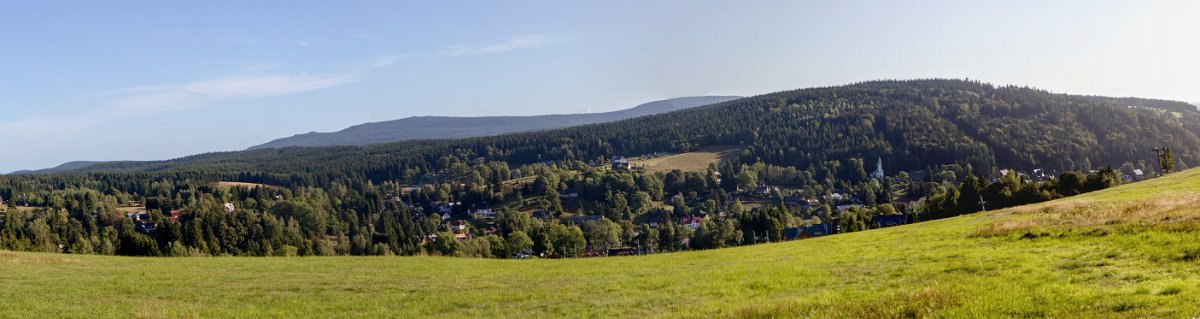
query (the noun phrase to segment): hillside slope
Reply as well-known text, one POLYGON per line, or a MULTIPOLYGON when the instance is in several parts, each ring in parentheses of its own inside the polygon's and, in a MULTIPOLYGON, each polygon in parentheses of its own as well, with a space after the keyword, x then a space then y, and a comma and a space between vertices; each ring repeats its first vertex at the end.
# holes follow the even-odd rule
POLYGON ((729 96, 700 96, 677 98, 646 103, 629 109, 602 113, 543 115, 537 116, 508 116, 462 117, 428 116, 412 117, 396 120, 355 125, 337 132, 323 133, 313 132, 275 140, 248 149, 279 148, 295 146, 334 146, 378 144, 417 139, 443 139, 485 136, 517 132, 541 130, 615 121, 642 116, 663 113, 736 99, 741 97, 729 96))
POLYGON ((910 81, 875 81, 835 87, 802 89, 746 98, 680 111, 606 123, 551 130, 455 140, 421 140, 356 147, 290 148, 204 154, 167 161, 94 164, 83 171, 112 171, 223 172, 217 178, 252 177, 243 181, 282 185, 308 180, 351 178, 383 181, 448 169, 453 162, 469 162, 481 157, 489 161, 504 161, 513 166, 547 160, 596 160, 618 155, 634 156, 659 152, 680 153, 718 145, 742 145, 740 160, 810 170, 816 177, 829 173, 848 177, 854 173, 848 159, 882 159, 888 174, 925 169, 946 164, 970 164, 977 175, 992 176, 1001 168, 1083 170, 1129 162, 1147 168, 1154 166, 1153 147, 1172 147, 1180 168, 1200 164, 1200 112, 1182 102, 1057 94, 1025 87, 995 87, 984 83, 956 80, 914 80, 910 81), (456 160, 441 160, 450 154, 456 160))
POLYGON ((688 317, 946 317, 953 318, 1014 317, 1191 317, 1200 310, 1200 207, 1200 170, 1191 170, 1160 178, 1046 203, 902 226, 790 242, 726 249, 633 257, 525 261, 416 257, 242 258, 139 258, 0 252, 0 313, 16 317, 260 317, 269 316, 292 317, 688 317))

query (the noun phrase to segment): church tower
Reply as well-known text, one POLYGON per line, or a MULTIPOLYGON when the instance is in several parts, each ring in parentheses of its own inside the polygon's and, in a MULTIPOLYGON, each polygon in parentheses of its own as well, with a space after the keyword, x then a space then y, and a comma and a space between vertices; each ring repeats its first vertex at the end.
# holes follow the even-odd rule
POLYGON ((882 179, 885 175, 883 169, 882 159, 880 157, 877 162, 877 165, 875 171, 871 173, 870 177, 878 179, 882 179))

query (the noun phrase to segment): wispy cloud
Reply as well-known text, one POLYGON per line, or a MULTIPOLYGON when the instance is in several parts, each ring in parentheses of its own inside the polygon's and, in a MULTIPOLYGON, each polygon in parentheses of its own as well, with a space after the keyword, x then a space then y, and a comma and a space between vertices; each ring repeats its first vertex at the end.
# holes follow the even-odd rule
POLYGON ((124 94, 112 103, 113 106, 130 111, 149 111, 162 108, 173 109, 234 99, 257 98, 288 95, 312 91, 348 84, 358 80, 358 74, 315 75, 302 74, 242 74, 178 84, 158 85, 138 87, 121 90, 124 94))
POLYGON ((299 40, 295 40, 287 41, 286 43, 290 45, 301 47, 307 47, 313 44, 309 41, 305 39, 301 39, 299 40))
POLYGON ((516 50, 539 47, 547 44, 549 38, 543 34, 530 34, 513 37, 509 42, 490 44, 479 46, 471 46, 463 44, 452 45, 443 50, 442 54, 450 56, 459 56, 473 54, 492 54, 508 52, 516 50))
POLYGON ((377 56, 358 68, 335 74, 290 73, 272 72, 268 69, 256 68, 249 72, 176 84, 165 84, 134 87, 107 92, 102 94, 116 96, 109 105, 121 111, 141 113, 188 108, 230 100, 272 97, 297 94, 325 89, 349 84, 360 80, 368 72, 373 69, 388 67, 409 58, 408 54, 377 56))
POLYGON ((355 67, 335 73, 322 74, 302 72, 281 72, 276 68, 256 66, 239 73, 223 76, 180 83, 139 86, 102 92, 85 96, 90 99, 95 99, 98 106, 90 111, 55 117, 21 118, 0 119, 0 136, 33 136, 52 142, 76 139, 108 123, 131 118, 220 105, 221 102, 299 94, 346 85, 365 79, 372 70, 388 67, 409 58, 408 54, 396 54, 379 56, 363 61, 355 67))

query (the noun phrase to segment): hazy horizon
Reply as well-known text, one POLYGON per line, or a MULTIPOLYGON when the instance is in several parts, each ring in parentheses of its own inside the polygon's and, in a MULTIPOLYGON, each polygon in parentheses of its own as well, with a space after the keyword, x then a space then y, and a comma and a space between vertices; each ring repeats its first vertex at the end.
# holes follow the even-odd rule
POLYGON ((160 160, 208 152, 238 150, 279 138, 312 131, 327 132, 358 124, 425 115, 466 116, 604 112, 669 98, 703 95, 755 95, 784 90, 884 79, 968 78, 998 85, 1032 86, 1061 93, 1200 101, 1192 75, 1200 73, 1199 3, 1180 1, 1049 3, 1030 1, 813 2, 767 1, 750 3, 701 1, 555 3, 534 1, 508 3, 424 4, 373 2, 308 3, 279 1, 248 3, 73 2, 0 4, 0 25, 7 35, 0 84, 0 135, 5 136, 0 172, 52 167, 69 161, 160 160))

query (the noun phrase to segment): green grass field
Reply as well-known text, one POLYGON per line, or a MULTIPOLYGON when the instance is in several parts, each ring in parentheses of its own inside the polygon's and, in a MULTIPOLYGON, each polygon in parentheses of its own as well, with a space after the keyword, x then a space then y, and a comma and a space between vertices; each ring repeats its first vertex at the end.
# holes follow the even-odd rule
POLYGON ((790 242, 726 249, 645 256, 592 259, 518 261, 429 257, 231 258, 139 258, 0 252, 0 317, 135 317, 158 318, 197 317, 546 317, 691 317, 818 317, 937 317, 966 318, 995 317, 1158 317, 1183 318, 1200 316, 1200 186, 1200 169, 1053 202, 903 226, 790 242))

